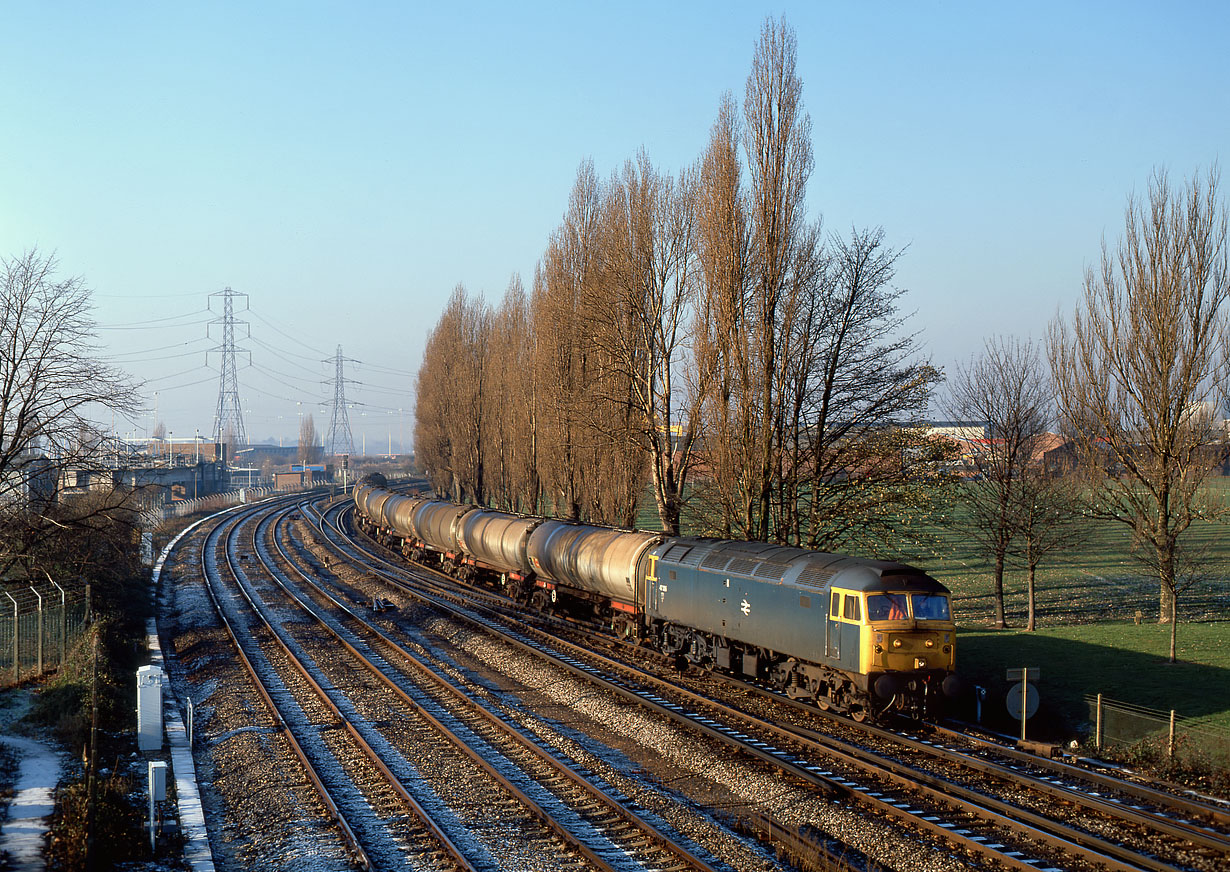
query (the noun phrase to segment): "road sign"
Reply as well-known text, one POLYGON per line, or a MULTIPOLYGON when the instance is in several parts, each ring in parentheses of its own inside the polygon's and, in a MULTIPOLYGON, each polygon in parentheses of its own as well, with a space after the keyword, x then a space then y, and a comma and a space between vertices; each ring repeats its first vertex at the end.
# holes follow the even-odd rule
MULTIPOLYGON (((1009 689, 1006 698, 1006 703, 1008 711, 1013 718, 1022 720, 1030 718, 1035 714, 1039 706, 1040 697, 1035 685, 1018 682, 1009 689), (1024 701, 1024 713, 1022 713, 1022 701, 1024 701)), ((1030 671, 1030 678, 1034 677, 1032 668, 1030 671)))
MULTIPOLYGON (((1020 668, 1009 668, 1006 672, 1006 677, 1008 681, 1021 681, 1024 677, 1024 669, 1020 668)), ((1041 671, 1039 667, 1027 667, 1029 680, 1038 680, 1041 676, 1041 671)))

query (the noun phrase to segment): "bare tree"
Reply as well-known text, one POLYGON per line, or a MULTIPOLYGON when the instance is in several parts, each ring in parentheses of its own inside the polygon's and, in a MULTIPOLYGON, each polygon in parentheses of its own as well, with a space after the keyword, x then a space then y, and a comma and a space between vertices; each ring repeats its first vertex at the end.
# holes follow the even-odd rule
POLYGON ((728 538, 736 529, 750 533, 753 505, 752 480, 743 472, 751 467, 754 400, 752 390, 749 312, 750 241, 739 154, 740 126, 736 103, 730 94, 725 94, 700 167, 697 196, 697 268, 693 275, 698 285, 691 335, 696 372, 705 375, 704 383, 691 385, 692 392, 701 397, 702 449, 704 469, 703 503, 713 507, 720 520, 713 528, 728 538))
POLYGON ((488 386, 483 399, 487 424, 489 495, 493 504, 510 510, 532 512, 537 511, 539 491, 534 453, 535 421, 533 351, 530 303, 519 276, 514 274, 499 308, 492 317, 490 357, 500 365, 488 367, 488 386))
POLYGON ((962 485, 962 498, 970 516, 966 531, 993 563, 996 627, 1007 627, 1004 599, 1004 572, 1020 509, 1029 502, 1023 499, 1023 484, 1035 445, 1048 428, 1052 395, 1038 348, 1034 344, 1001 337, 986 341, 983 353, 958 371, 952 383, 948 409, 950 417, 986 423, 989 437, 972 452, 976 476, 962 485))
POLYGON ((850 547, 873 549, 889 530, 904 533, 898 517, 927 512, 931 487, 920 482, 920 474, 938 449, 916 424, 925 415, 930 397, 942 374, 919 356, 914 335, 905 332, 906 317, 897 306, 904 291, 892 285, 901 251, 885 245, 883 230, 853 230, 848 239, 835 236, 824 250, 817 239, 802 238, 793 272, 798 289, 792 296, 791 353, 786 363, 786 435, 781 538, 808 547, 834 550, 850 547))
POLYGON ((416 425, 415 435, 416 451, 437 492, 450 494, 455 501, 471 500, 482 504, 486 498, 485 459, 487 449, 483 397, 487 384, 491 314, 488 306, 480 300, 471 301, 464 287, 458 284, 436 326, 429 336, 417 382, 416 425))
MULTIPOLYGON (((1131 528, 1136 554, 1160 585, 1160 621, 1177 623, 1177 595, 1182 538, 1195 520, 1223 511, 1204 494, 1203 482, 1220 459, 1220 437, 1213 417, 1230 377, 1225 306, 1229 287, 1226 204, 1218 198, 1218 172, 1197 175, 1176 191, 1160 169, 1152 176, 1146 202, 1130 196, 1126 210, 1124 236, 1113 253, 1104 241, 1100 272, 1086 271, 1083 300, 1069 322, 1057 317, 1049 333, 1049 351, 1062 415, 1087 469, 1102 472, 1092 480, 1096 513, 1131 528)), ((1170 659, 1175 660, 1176 630, 1172 625, 1170 659)))
POLYGON ((808 232, 805 211, 806 186, 813 167, 810 119, 802 107, 802 81, 796 71, 797 42, 793 29, 771 19, 764 24, 749 76, 744 103, 745 125, 742 131, 749 175, 749 222, 751 311, 745 322, 750 338, 752 383, 743 393, 756 404, 755 414, 747 416, 751 424, 753 497, 752 517, 748 519, 752 539, 769 539, 772 503, 781 453, 781 401, 785 372, 784 361, 789 360, 788 329, 785 322, 790 303, 791 275, 801 238, 808 232))
POLYGON ((604 377, 594 383, 608 409, 626 408, 627 414, 614 416, 617 428, 596 426, 613 434, 613 442, 628 441, 631 474, 625 480, 639 491, 642 478, 638 471, 648 467, 660 524, 665 532, 678 536, 687 477, 691 467, 699 417, 697 409, 699 391, 687 392, 681 370, 689 363, 683 349, 693 289, 695 214, 693 173, 685 172, 676 180, 657 171, 643 149, 610 184, 604 201, 601 281, 586 298, 587 332, 604 359, 604 377))
POLYGON ((130 416, 140 407, 136 388, 124 374, 98 360, 93 342, 94 323, 90 316, 90 291, 80 278, 58 279, 56 259, 31 249, 22 256, 2 261, 0 280, 0 511, 3 516, 0 540, 0 578, 24 559, 52 532, 83 520, 75 517, 67 521, 54 517, 54 501, 62 469, 96 467, 101 439, 81 436, 99 431, 87 416, 111 411, 130 416))
POLYGON ((1090 531, 1086 514, 1083 484, 1071 469, 1049 468, 1037 454, 1025 469, 1020 479, 1013 519, 1014 527, 1011 556, 1027 570, 1027 614, 1026 631, 1036 630, 1036 571, 1044 559, 1076 547, 1087 539, 1090 531))
POLYGON ((563 221, 552 235, 536 276, 532 303, 535 344, 536 412, 539 468, 545 496, 558 515, 577 521, 590 514, 587 493, 595 483, 595 446, 586 425, 592 420, 588 387, 597 370, 583 327, 583 302, 589 295, 586 290, 597 282, 599 231, 602 189, 590 160, 580 164, 563 221))
POLYGON ((313 415, 309 414, 301 419, 298 440, 298 457, 301 465, 306 465, 319 463, 321 459, 321 448, 319 444, 319 437, 315 428, 313 415))

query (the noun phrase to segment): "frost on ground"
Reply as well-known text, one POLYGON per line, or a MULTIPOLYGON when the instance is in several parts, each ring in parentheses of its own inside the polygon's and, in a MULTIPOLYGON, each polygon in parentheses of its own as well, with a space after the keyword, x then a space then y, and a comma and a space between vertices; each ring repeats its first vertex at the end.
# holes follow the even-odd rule
POLYGON ((4 703, 0 707, 0 742, 8 751, 0 768, 0 794, 7 799, 4 818, 0 825, 0 856, 7 859, 6 868, 42 868, 44 863, 42 856, 49 819, 54 809, 54 792, 62 772, 61 757, 56 748, 30 737, 15 734, 16 724, 30 709, 30 695, 26 689, 14 689, 3 694, 4 703))

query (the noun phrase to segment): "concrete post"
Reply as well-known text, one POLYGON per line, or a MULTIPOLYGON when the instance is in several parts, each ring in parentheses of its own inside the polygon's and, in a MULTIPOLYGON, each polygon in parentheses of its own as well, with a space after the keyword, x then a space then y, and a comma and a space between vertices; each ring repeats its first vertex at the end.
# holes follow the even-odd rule
POLYGON ((33 585, 29 587, 34 593, 38 601, 37 626, 37 639, 36 643, 37 659, 37 675, 41 676, 43 672, 44 620, 43 603, 41 595, 33 585))

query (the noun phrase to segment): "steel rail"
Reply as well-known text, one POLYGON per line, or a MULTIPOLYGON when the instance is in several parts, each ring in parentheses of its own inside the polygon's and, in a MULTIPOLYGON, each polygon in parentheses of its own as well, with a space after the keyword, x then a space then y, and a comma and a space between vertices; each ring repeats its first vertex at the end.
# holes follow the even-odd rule
MULTIPOLYGON (((533 741, 421 662, 385 633, 368 622, 301 571, 275 540, 278 551, 302 580, 410 665, 421 675, 449 694, 521 747, 530 752, 601 804, 610 812, 642 833, 688 868, 711 872, 716 872, 714 867, 697 857, 684 846, 648 821, 626 808, 616 799, 569 767, 549 751, 533 741)), ((554 819, 536 802, 513 784, 478 753, 470 748, 445 725, 423 708, 399 686, 311 608, 287 589, 288 595, 334 639, 344 647, 385 686, 456 744, 459 749, 530 808, 537 810, 537 816, 555 833, 601 868, 615 869, 554 819)))
POLYGON ((226 527, 235 528, 240 521, 259 510, 253 509, 232 515, 216 525, 207 535, 202 545, 200 567, 207 594, 244 668, 267 707, 279 732, 284 736, 314 787, 326 810, 326 814, 338 827, 344 842, 348 846, 360 867, 367 870, 373 869, 372 861, 313 765, 308 755, 285 720, 226 616, 214 591, 206 560, 209 547, 217 547, 213 540, 226 527))

